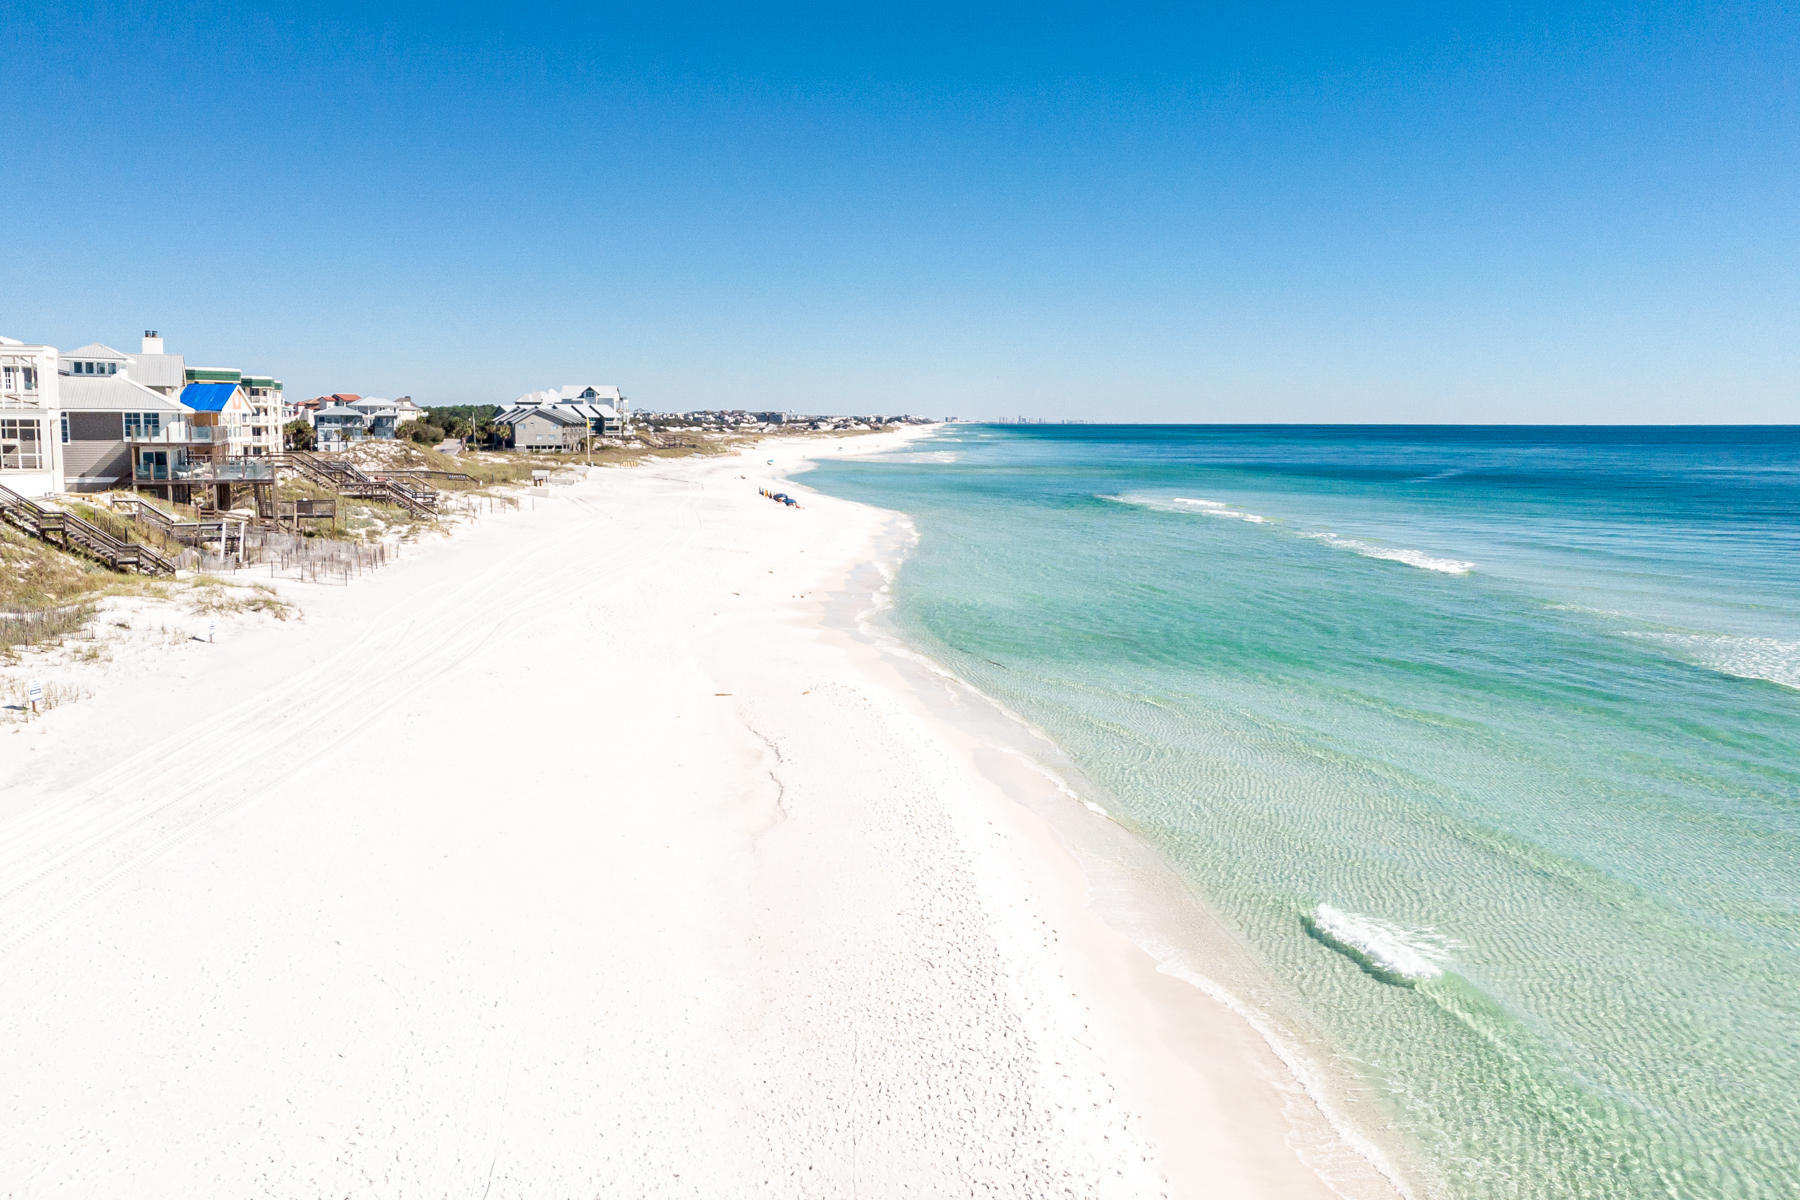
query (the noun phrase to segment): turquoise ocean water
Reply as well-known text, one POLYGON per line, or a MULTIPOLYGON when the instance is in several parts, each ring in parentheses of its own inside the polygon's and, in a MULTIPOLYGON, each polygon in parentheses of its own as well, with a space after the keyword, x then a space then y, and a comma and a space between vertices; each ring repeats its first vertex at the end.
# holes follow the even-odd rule
POLYGON ((894 585, 894 618, 909 640, 1056 739, 1132 829, 1161 848, 1200 897, 1255 952, 1271 1002, 1304 1014, 1339 1070, 1370 1096, 1422 1194, 1452 1197, 1800 1197, 1800 429, 1582 429, 957 426, 896 454, 821 464, 808 485, 910 514, 921 538, 894 585))

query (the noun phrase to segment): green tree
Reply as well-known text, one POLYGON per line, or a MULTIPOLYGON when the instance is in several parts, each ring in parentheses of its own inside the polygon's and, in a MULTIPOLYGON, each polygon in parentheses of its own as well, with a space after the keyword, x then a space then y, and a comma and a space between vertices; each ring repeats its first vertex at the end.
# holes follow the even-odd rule
POLYGON ((429 407, 425 409, 425 419, 428 423, 447 429, 452 418, 458 418, 477 424, 490 419, 500 411, 499 407, 494 405, 460 405, 452 406, 429 407))
POLYGON ((303 419, 295 419, 285 424, 283 431, 286 448, 296 450, 312 450, 316 443, 315 429, 303 419))
POLYGON ((432 445, 442 441, 446 435, 442 427, 416 420, 401 424, 396 430, 396 438, 409 440, 421 444, 432 445))

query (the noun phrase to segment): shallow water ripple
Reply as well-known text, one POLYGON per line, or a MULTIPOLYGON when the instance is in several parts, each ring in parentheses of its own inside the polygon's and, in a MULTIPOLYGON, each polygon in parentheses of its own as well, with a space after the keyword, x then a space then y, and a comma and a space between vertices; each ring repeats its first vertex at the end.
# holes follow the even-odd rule
POLYGON ((1114 817, 1164 848, 1211 910, 1254 950, 1261 974, 1231 984, 1382 1098, 1386 1138, 1427 1195, 1454 1197, 1800 1197, 1800 553, 1800 431, 1167 429, 954 429, 932 445, 957 460, 827 464, 809 483, 911 513, 922 540, 896 583, 894 619, 922 648, 1052 736, 1102 788, 1114 817))

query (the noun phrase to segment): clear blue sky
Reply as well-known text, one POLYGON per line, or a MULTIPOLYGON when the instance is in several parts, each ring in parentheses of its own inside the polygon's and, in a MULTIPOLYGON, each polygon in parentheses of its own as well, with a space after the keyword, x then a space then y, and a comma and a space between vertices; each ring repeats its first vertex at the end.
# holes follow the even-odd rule
POLYGON ((679 8, 321 6, 296 14, 190 4, 71 8, 3 0, 7 48, 0 86, 9 179, 0 196, 9 270, 0 294, 0 332, 70 347, 96 338, 129 350, 150 326, 193 361, 282 375, 292 393, 411 394, 426 403, 488 402, 575 379, 620 383, 638 407, 744 406, 1169 420, 1800 421, 1800 8, 1790 4, 1291 6, 679 8))

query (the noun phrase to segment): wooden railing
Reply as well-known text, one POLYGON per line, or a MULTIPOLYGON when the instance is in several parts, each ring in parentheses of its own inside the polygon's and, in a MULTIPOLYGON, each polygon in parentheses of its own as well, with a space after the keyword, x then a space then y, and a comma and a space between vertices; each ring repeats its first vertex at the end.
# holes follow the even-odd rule
POLYGON ((479 483, 476 477, 467 473, 432 469, 407 468, 399 469, 381 470, 373 473, 378 477, 416 479, 438 479, 455 482, 479 483))
POLYGON ((68 551, 81 553, 115 570, 134 570, 141 574, 174 574, 176 568, 173 562, 150 547, 121 539, 74 514, 45 508, 0 485, 0 518, 34 537, 68 551))
POLYGON ((440 496, 435 490, 410 480, 366 473, 352 464, 312 452, 294 450, 275 460, 280 465, 289 467, 310 481, 352 498, 372 499, 394 504, 419 517, 435 516, 440 496))
POLYGON ((223 551, 229 553, 241 549, 247 520, 208 519, 189 521, 180 521, 139 497, 115 496, 111 498, 112 506, 139 525, 153 530, 165 539, 186 546, 198 546, 216 542, 220 543, 223 551))

